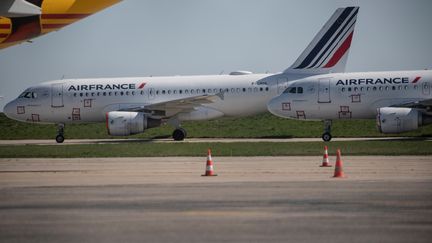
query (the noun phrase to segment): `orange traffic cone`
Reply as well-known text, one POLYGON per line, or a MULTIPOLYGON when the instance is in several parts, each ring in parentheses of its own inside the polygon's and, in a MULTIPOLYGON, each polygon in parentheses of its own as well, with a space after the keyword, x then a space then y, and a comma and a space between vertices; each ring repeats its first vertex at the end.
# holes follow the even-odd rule
POLYGON ((341 159, 341 153, 339 148, 337 151, 337 157, 335 167, 334 178, 344 178, 345 176, 345 175, 343 171, 343 163, 341 159))
POLYGON ((332 165, 330 165, 329 161, 328 152, 328 148, 326 145, 324 148, 324 152, 322 164, 320 167, 332 167, 332 165))
POLYGON ((206 165, 206 170, 204 175, 201 176, 216 176, 218 175, 214 173, 213 163, 211 155, 211 151, 212 150, 208 149, 208 153, 206 165))

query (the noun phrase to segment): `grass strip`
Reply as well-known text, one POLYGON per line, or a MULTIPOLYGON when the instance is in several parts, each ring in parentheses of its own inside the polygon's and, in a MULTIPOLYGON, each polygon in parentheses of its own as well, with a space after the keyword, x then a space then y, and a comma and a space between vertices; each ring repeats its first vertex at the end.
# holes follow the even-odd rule
MULTIPOLYGON (((14 146, 0 146, 0 158, 76 158, 107 157, 155 157, 178 156, 205 156, 207 148, 211 148, 214 156, 293 156, 300 155, 317 156, 322 155, 324 142, 316 142, 282 143, 263 142, 248 143, 241 142, 237 143, 147 143, 139 144, 135 143, 125 144, 102 144, 80 145, 36 145, 14 146)), ((342 155, 432 155, 432 142, 428 141, 419 141, 356 141, 336 142, 326 143, 329 147, 329 153, 334 154, 337 148, 342 149, 342 155)))

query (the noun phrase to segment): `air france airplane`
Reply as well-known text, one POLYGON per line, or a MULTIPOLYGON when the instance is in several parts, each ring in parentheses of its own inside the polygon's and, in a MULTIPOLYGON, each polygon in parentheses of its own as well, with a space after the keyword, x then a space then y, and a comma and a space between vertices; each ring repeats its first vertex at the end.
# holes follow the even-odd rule
POLYGON ((186 136, 186 131, 180 126, 183 121, 216 119, 225 116, 246 116, 267 112, 267 104, 270 99, 280 94, 287 88, 288 82, 319 74, 344 71, 359 8, 355 7, 338 8, 293 66, 281 73, 273 74, 254 74, 244 71, 233 72, 228 75, 199 76, 152 77, 59 80, 43 83, 27 89, 16 99, 6 105, 4 111, 8 117, 16 120, 34 123, 54 123, 58 125, 58 133, 55 141, 60 143, 64 141, 64 130, 65 124, 96 122, 106 122, 108 133, 112 136, 125 136, 141 133, 150 128, 157 127, 164 123, 170 124, 175 127, 173 134, 174 140, 183 140, 186 136), (312 58, 318 54, 320 58, 312 58))
POLYGON ((305 120, 324 120, 325 127, 322 137, 324 141, 331 141, 331 121, 335 119, 376 119, 378 130, 383 133, 400 133, 417 129, 421 126, 432 123, 432 71, 417 71, 379 72, 345 73, 339 73, 314 76, 291 82, 286 90, 279 96, 271 100, 268 104, 268 110, 276 116, 287 118, 305 120))

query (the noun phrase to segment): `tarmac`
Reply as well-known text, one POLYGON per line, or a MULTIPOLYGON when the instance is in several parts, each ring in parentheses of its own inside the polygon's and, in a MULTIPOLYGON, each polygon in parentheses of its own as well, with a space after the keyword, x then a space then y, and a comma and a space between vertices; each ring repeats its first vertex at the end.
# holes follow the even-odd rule
MULTIPOLYGON (((342 156, 346 178, 332 178, 334 168, 320 168, 322 157, 219 157, 213 153, 216 177, 203 177, 206 157, 128 158, 33 159, 0 159, 0 242, 327 242, 429 242, 432 238, 432 156, 342 156)), ((333 165, 335 157, 330 155, 330 160, 333 165)))

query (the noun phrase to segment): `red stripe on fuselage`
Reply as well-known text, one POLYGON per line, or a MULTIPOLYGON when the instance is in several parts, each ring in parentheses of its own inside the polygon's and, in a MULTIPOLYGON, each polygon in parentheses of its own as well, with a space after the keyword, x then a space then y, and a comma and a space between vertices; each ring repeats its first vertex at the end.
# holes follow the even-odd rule
POLYGON ((41 17, 43 19, 79 19, 87 17, 91 15, 92 14, 42 14, 41 17))
POLYGON ((336 65, 348 50, 350 47, 353 35, 353 32, 351 32, 351 33, 343 43, 340 47, 335 53, 330 60, 324 67, 325 68, 330 68, 336 65))
POLYGON ((70 24, 42 24, 42 28, 45 29, 56 29, 64 27, 70 24))
POLYGON ((139 89, 143 89, 146 84, 147 83, 143 83, 137 88, 139 89))
POLYGON ((416 83, 422 78, 420 76, 418 77, 416 77, 412 82, 412 83, 416 83))
POLYGON ((11 25, 9 24, 0 24, 0 29, 10 29, 11 27, 11 25))

